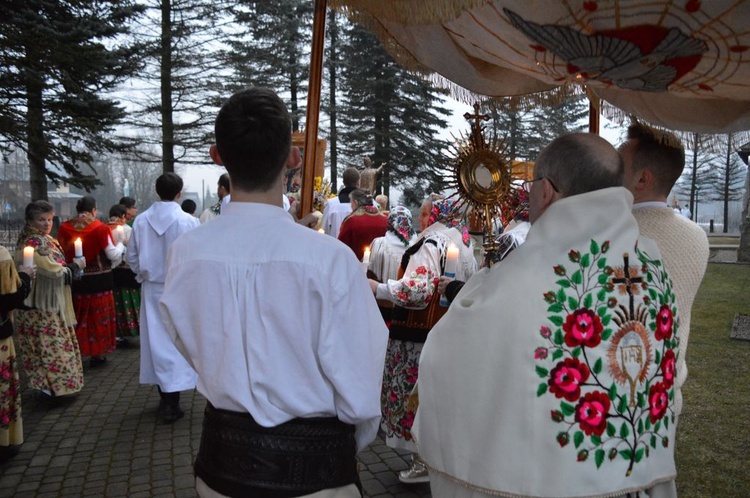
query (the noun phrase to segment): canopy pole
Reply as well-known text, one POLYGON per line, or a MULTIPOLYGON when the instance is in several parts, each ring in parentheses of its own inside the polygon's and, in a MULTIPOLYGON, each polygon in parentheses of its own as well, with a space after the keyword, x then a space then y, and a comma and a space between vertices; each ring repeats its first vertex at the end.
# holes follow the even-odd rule
POLYGON ((322 72, 325 26, 326 0, 315 0, 311 55, 305 135, 305 142, 303 154, 303 170, 301 192, 301 208, 300 217, 312 212, 315 166, 315 161, 317 156, 318 132, 322 72))
POLYGON ((600 102, 598 98, 594 96, 591 92, 587 92, 589 101, 589 132, 591 133, 600 134, 600 102))

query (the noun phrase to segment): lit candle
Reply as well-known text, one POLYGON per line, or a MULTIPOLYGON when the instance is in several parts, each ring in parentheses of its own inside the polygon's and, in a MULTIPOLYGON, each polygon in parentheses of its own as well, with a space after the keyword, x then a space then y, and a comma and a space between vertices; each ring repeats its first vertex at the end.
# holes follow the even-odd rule
POLYGON ((364 251, 364 255, 362 261, 362 265, 366 274, 367 271, 369 266, 369 262, 371 253, 370 246, 366 247, 364 251))
POLYGON ((83 257, 82 246, 82 242, 81 238, 77 238, 74 242, 75 256, 77 258, 83 257))
POLYGON ((123 242, 124 238, 124 230, 122 225, 118 225, 115 230, 115 243, 123 242))
MULTIPOLYGON (((452 278, 455 278, 459 255, 459 248, 453 243, 451 243, 448 248, 446 256, 446 262, 445 267, 444 276, 452 278)), ((440 298, 439 304, 444 307, 449 307, 449 302, 443 293, 443 295, 440 298)))
POLYGON ((325 230, 322 228, 321 228, 316 231, 320 232, 318 233, 325 234, 325 230))
POLYGON ((23 250, 23 267, 34 267, 34 247, 30 246, 26 246, 23 250))

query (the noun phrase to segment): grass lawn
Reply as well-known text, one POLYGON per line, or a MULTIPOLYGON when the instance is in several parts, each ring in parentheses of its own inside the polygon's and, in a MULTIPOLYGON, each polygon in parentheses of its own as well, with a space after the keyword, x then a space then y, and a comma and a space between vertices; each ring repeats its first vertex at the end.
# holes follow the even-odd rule
POLYGON ((677 477, 678 494, 680 498, 750 497, 750 341, 734 340, 729 337, 735 313, 750 314, 750 265, 710 264, 694 305, 687 357, 688 377, 683 389, 684 407, 677 429, 676 441, 677 477))
POLYGON ((739 245, 739 237, 731 237, 713 236, 708 239, 710 245, 739 245))

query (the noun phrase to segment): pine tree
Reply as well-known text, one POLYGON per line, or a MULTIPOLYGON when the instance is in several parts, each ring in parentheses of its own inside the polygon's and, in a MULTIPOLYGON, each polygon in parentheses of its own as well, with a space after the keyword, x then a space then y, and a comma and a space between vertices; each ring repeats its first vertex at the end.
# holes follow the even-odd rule
POLYGON ((346 40, 342 45, 341 89, 344 96, 338 108, 343 126, 342 147, 346 163, 351 166, 359 166, 365 156, 369 156, 374 166, 385 164, 376 192, 390 195, 390 185, 416 186, 433 191, 442 190, 444 183, 443 172, 447 162, 446 149, 448 144, 437 137, 437 130, 445 127, 448 110, 443 107, 439 96, 444 94, 416 75, 398 66, 372 34, 358 26, 349 26, 346 32, 346 40))
POLYGON ((232 50, 228 57, 235 73, 232 79, 232 88, 236 89, 252 86, 262 86, 274 89, 287 103, 293 119, 293 131, 299 131, 305 119, 305 106, 300 104, 306 96, 309 71, 309 52, 312 25, 313 3, 308 0, 276 0, 272 1, 242 0, 237 2, 234 10, 235 22, 239 26, 238 33, 232 36, 228 43, 232 50))
POLYGON ((715 200, 722 201, 723 205, 723 232, 728 233, 729 217, 729 202, 742 199, 745 181, 746 169, 742 163, 738 155, 733 152, 736 146, 734 134, 727 134, 722 136, 726 144, 724 157, 717 161, 715 168, 716 180, 716 190, 717 194, 715 200))
POLYGON ((0 147, 7 149, 14 146, 26 151, 29 165, 32 199, 47 199, 47 179, 57 182, 62 181, 88 189, 100 183, 92 166, 92 154, 98 151, 113 150, 116 146, 109 136, 110 129, 123 117, 123 109, 107 95, 135 69, 138 60, 124 35, 128 21, 140 11, 133 0, 86 0, 70 1, 48 0, 11 0, 0 3, 0 147))
POLYGON ((144 67, 138 78, 131 81, 132 86, 126 94, 135 108, 129 117, 127 131, 122 138, 132 145, 140 162, 160 162, 163 172, 174 172, 177 164, 204 164, 208 161, 207 144, 213 132, 213 125, 223 94, 224 63, 220 46, 224 9, 230 4, 224 1, 192 0, 147 0, 148 11, 135 36, 144 44, 141 54, 144 67), (143 156, 144 151, 154 151, 155 155, 143 156), (139 133, 130 133, 134 128, 139 133), (150 147, 137 147, 144 144, 150 147))
POLYGON ((690 212, 692 220, 697 221, 698 202, 706 202, 714 198, 714 169, 715 155, 711 153, 708 146, 711 139, 707 134, 691 133, 683 137, 686 150, 686 164, 680 179, 673 190, 680 199, 679 203, 681 207, 687 206, 690 212), (690 200, 686 203, 681 200, 685 198, 690 200))

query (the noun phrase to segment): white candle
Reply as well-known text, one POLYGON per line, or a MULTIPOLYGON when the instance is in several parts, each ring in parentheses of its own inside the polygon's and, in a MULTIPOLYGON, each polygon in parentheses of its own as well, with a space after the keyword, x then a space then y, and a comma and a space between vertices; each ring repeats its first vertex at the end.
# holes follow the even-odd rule
POLYGON ((34 247, 30 246, 26 246, 23 250, 23 267, 34 267, 34 251, 35 253, 34 247))
POLYGON ((325 234, 325 230, 322 228, 321 228, 316 231, 320 232, 318 233, 325 234))
POLYGON ((82 246, 82 239, 78 238, 74 240, 75 256, 76 258, 83 257, 82 246))
POLYGON ((123 242, 124 238, 124 230, 122 225, 118 225, 115 229, 115 243, 123 242))
POLYGON ((366 274, 368 270, 371 251, 369 247, 365 247, 364 253, 362 261, 362 265, 365 272, 366 274))
POLYGON ((455 244, 451 243, 448 248, 447 253, 445 269, 445 276, 455 277, 458 262, 459 254, 459 248, 455 244))

